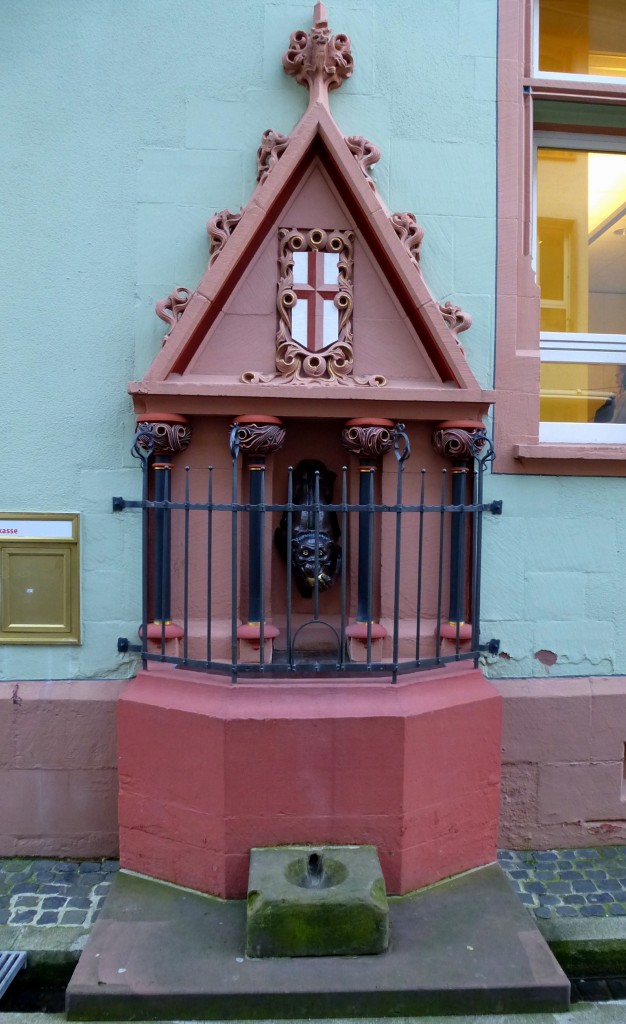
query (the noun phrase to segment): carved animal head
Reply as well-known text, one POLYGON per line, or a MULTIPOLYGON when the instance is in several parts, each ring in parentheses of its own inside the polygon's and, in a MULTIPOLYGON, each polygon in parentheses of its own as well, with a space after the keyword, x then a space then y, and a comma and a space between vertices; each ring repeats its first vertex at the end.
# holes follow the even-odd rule
POLYGON ((312 597, 316 584, 320 592, 329 588, 339 574, 341 565, 341 546, 337 543, 341 533, 336 512, 326 510, 323 506, 332 503, 335 474, 327 469, 320 460, 302 460, 295 469, 293 477, 293 503, 305 507, 291 514, 291 551, 287 552, 288 514, 284 512, 280 524, 275 533, 276 546, 284 560, 290 563, 297 588, 304 597, 312 597), (318 481, 319 511, 315 511, 315 497, 316 481, 318 481))
POLYGON ((300 593, 306 597, 313 596, 316 577, 320 593, 328 589, 334 581, 340 569, 341 549, 327 532, 318 532, 317 538, 314 530, 304 530, 297 533, 292 540, 292 564, 295 582, 300 593))

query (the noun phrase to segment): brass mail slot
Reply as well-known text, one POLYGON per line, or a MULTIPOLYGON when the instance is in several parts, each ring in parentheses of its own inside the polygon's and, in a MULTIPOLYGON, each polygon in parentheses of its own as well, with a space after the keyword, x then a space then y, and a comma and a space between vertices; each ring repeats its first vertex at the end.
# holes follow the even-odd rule
POLYGON ((0 643, 39 644, 76 644, 80 642, 79 518, 77 514, 0 514, 0 643))

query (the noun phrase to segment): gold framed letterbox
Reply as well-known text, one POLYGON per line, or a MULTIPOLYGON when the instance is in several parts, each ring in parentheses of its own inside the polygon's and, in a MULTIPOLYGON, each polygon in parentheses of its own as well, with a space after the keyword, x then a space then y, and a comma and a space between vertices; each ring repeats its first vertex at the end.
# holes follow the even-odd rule
POLYGON ((80 640, 80 603, 79 514, 35 513, 0 514, 0 643, 33 644, 78 644, 80 640))

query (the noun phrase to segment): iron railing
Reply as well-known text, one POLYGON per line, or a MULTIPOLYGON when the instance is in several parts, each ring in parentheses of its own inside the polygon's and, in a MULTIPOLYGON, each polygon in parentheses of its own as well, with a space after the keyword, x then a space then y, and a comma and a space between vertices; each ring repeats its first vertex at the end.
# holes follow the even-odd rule
POLYGON ((240 500, 246 477, 235 431, 231 435, 232 472, 227 486, 210 465, 202 475, 188 466, 174 478, 178 489, 172 496, 172 466, 154 461, 143 430, 140 446, 136 441, 132 452, 142 461, 143 491, 141 500, 113 499, 113 510, 138 509, 142 514, 143 610, 139 645, 120 637, 118 650, 139 652, 145 665, 155 662, 238 677, 390 677, 394 683, 400 674, 461 662, 477 662, 482 651, 498 651, 495 639, 481 645, 479 633, 483 514, 501 514, 502 501, 483 502, 483 476, 494 450, 484 437, 468 470, 471 500, 455 504, 449 500, 452 473, 420 471, 407 503, 404 470, 411 451, 408 438, 401 424, 395 430, 395 501, 374 500, 376 484, 373 468, 357 503, 349 501, 349 472, 344 465, 339 480, 341 495, 338 502, 322 502, 318 472, 312 502, 294 502, 294 469, 288 467, 286 502, 266 501, 265 469, 261 466, 248 483, 248 501, 240 500), (309 600, 295 593, 293 571, 282 562, 271 535, 280 522, 285 549, 290 553, 303 516, 314 541, 315 564, 309 600), (329 513, 337 517, 343 551, 333 588, 323 590, 318 555, 329 513), (242 623, 256 625, 256 643, 248 641, 242 658, 242 623), (172 605, 180 627, 172 632, 172 605))

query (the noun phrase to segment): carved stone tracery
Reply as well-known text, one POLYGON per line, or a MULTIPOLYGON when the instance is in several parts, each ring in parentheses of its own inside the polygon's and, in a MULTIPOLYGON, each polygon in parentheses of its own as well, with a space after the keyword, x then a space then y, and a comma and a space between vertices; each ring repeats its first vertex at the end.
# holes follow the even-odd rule
POLYGON ((183 417, 175 417, 171 416, 169 421, 138 421, 135 442, 135 446, 145 452, 149 452, 156 455, 172 454, 186 450, 191 440, 191 429, 183 417))
POLYGON ((215 260, 235 229, 243 215, 243 209, 236 213, 230 211, 227 209, 219 212, 209 219, 206 226, 207 233, 210 241, 210 249, 211 261, 215 260))
POLYGON ((478 457, 485 446, 490 444, 483 423, 472 424, 463 422, 455 423, 439 424, 433 433, 433 446, 439 455, 457 461, 466 461, 478 457))
POLYGON ((163 340, 164 342, 175 324, 181 318, 190 299, 192 294, 190 290, 184 287, 177 287, 164 299, 158 300, 155 306, 155 311, 158 317, 169 325, 169 329, 163 340))
POLYGON ((393 227, 414 264, 419 269, 420 257, 421 259, 420 251, 424 236, 424 229, 417 223, 415 215, 410 212, 392 214, 390 220, 393 227))
POLYGON ((257 183, 264 182, 284 152, 290 140, 288 135, 284 135, 272 129, 268 129, 262 134, 260 147, 257 152, 257 183))
POLYGON ((393 447, 394 440, 393 433, 393 424, 390 420, 388 426, 379 423, 373 424, 362 424, 348 423, 343 427, 341 440, 342 444, 351 454, 361 457, 365 456, 376 457, 383 455, 393 447))
POLYGON ((236 442, 239 450, 248 455, 265 456, 273 454, 280 450, 285 443, 286 431, 282 425, 271 423, 241 422, 236 421, 231 425, 231 429, 236 429, 236 442))
POLYGON ((322 3, 316 3, 314 11, 314 22, 310 34, 301 29, 291 34, 289 48, 283 55, 282 61, 285 72, 294 77, 298 83, 312 89, 317 83, 329 91, 340 87, 343 81, 352 75, 354 64, 349 36, 342 34, 331 35, 328 23, 326 9, 322 3))
POLYGON ((472 319, 471 315, 460 307, 455 305, 450 300, 446 303, 438 306, 448 326, 457 334, 458 334, 470 328, 472 324, 472 319))
POLYGON ((369 174, 369 168, 378 162, 381 156, 381 151, 376 145, 362 136, 350 136, 345 139, 347 145, 350 151, 354 156, 371 188, 375 190, 375 185, 369 174))
POLYGON ((339 230, 280 228, 279 233, 279 278, 277 299, 278 325, 276 340, 276 372, 269 375, 247 370, 240 379, 245 383, 269 383, 281 378, 284 382, 309 384, 313 382, 369 386, 382 386, 387 382, 383 376, 353 377, 354 361, 352 327, 353 293, 352 275, 354 232, 339 230), (306 348, 292 337, 292 322, 291 311, 297 301, 293 278, 294 252, 335 252, 338 256, 338 290, 333 300, 339 314, 337 341, 316 351, 306 348))

